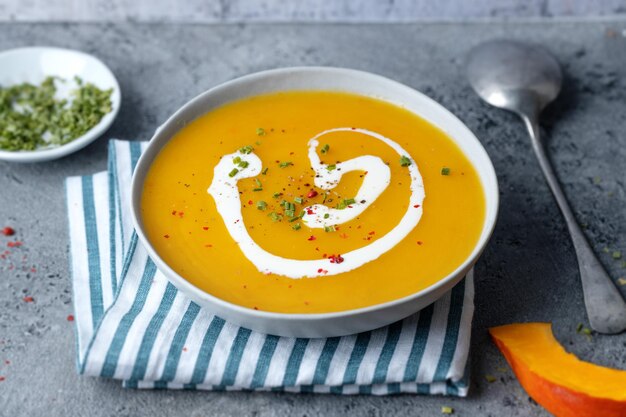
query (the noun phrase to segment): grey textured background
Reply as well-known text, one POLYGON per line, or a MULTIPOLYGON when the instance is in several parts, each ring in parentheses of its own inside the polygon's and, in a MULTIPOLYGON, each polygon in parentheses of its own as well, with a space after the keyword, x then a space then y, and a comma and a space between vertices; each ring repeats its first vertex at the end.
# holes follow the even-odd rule
POLYGON ((452 20, 498 18, 540 18, 582 16, 613 16, 626 14, 626 0, 0 0, 0 20, 37 21, 107 21, 174 22, 245 22, 292 21, 377 22, 431 20, 452 20))
MULTIPOLYGON (((626 335, 585 337, 574 330, 585 318, 575 257, 565 226, 541 175, 521 123, 512 115, 485 106, 470 90, 463 76, 463 57, 470 48, 483 40, 504 36, 541 42, 551 49, 566 68, 565 88, 558 102, 546 111, 544 121, 550 152, 566 192, 591 241, 614 278, 626 275, 626 271, 603 248, 626 250, 626 133, 626 40, 623 36, 626 21, 519 24, 285 25, 62 24, 0 24, 0 50, 27 45, 46 44, 80 49, 98 56, 111 67, 120 82, 124 98, 120 115, 106 136, 76 154, 55 162, 26 165, 0 163, 0 226, 11 225, 24 245, 0 260, 0 377, 0 416, 213 416, 438 416, 442 405, 453 406, 457 416, 547 416, 525 395, 486 333, 489 326, 520 321, 538 320, 553 321, 557 335, 567 348, 587 360, 626 369, 626 335), (500 218, 492 240, 476 268, 476 304, 471 361, 473 377, 469 399, 411 396, 386 397, 305 395, 267 393, 147 392, 121 389, 119 382, 82 377, 75 373, 73 329, 66 318, 71 312, 63 180, 65 176, 91 173, 106 168, 106 137, 147 140, 156 127, 188 99, 218 83, 253 71, 291 65, 331 65, 357 68, 385 75, 421 90, 453 111, 477 134, 492 158, 499 176, 502 200, 500 218), (495 383, 485 381, 487 373, 498 377, 495 383), (34 303, 23 302, 23 296, 34 296, 34 303)), ((0 236, 0 255, 9 239, 0 236)))

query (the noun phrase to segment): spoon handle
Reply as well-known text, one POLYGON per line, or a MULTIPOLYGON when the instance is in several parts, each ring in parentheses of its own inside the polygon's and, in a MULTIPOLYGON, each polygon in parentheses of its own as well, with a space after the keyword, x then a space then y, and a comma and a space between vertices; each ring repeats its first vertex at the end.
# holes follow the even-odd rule
POLYGON ((620 332, 626 329, 626 303, 615 285, 594 253, 577 222, 557 179, 540 138, 539 126, 536 117, 522 116, 525 124, 531 136, 533 148, 538 159, 542 171, 564 217, 571 236, 577 257, 582 283, 585 304, 588 317, 591 328, 597 332, 611 334, 620 332))

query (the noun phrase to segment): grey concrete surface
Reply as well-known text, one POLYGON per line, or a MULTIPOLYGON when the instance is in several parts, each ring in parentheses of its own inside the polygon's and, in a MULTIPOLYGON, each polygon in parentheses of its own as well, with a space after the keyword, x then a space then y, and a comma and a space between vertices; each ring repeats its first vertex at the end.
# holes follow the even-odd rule
POLYGON ((563 93, 543 118, 549 150, 566 192, 595 249, 615 279, 626 276, 624 265, 604 250, 621 250, 626 256, 626 79, 626 40, 623 36, 626 21, 524 24, 291 25, 271 25, 11 24, 0 25, 0 50, 27 45, 46 44, 80 49, 101 57, 118 76, 124 97, 119 117, 105 136, 77 154, 55 162, 26 165, 0 163, 0 226, 13 226, 23 247, 5 248, 9 239, 0 236, 0 248, 11 252, 0 259, 0 377, 0 416, 239 416, 437 416, 444 405, 453 407, 457 416, 543 416, 548 415, 528 398, 487 336, 487 327, 517 321, 551 321, 563 345, 585 359, 626 370, 626 336, 577 335, 575 326, 586 321, 574 253, 564 224, 538 168, 522 125, 514 116, 483 105, 470 90, 463 76, 463 55, 480 41, 503 36, 541 42, 551 49, 563 64, 567 75, 563 93), (66 318, 71 312, 63 177, 106 169, 106 137, 147 140, 158 124, 187 100, 217 83, 254 71, 290 65, 330 65, 350 67, 382 74, 417 88, 449 108, 476 133, 492 157, 499 176, 502 200, 500 218, 492 240, 476 268, 476 308, 471 355, 472 385, 468 399, 415 396, 386 397, 192 392, 147 392, 121 389, 119 382, 80 377, 75 373, 73 329, 66 318), (497 376, 497 382, 487 383, 486 374, 497 376), (24 296, 32 296, 35 302, 24 302, 24 296))
POLYGON ((0 0, 0 21, 42 21, 85 22, 124 21, 147 22, 303 22, 380 22, 481 19, 496 18, 541 18, 564 17, 613 16, 626 15, 626 0, 409 0, 176 0, 0 0))

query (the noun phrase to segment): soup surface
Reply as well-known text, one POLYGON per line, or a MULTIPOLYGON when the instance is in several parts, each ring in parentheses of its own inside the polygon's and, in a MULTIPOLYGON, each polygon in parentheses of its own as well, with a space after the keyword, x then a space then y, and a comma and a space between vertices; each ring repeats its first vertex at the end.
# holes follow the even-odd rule
POLYGON ((183 128, 159 153, 146 177, 142 199, 142 220, 149 239, 162 258, 179 274, 204 291, 235 304, 259 310, 294 313, 317 313, 339 311, 374 305, 410 295, 439 281, 462 263, 471 252, 482 230, 485 210, 484 194, 476 171, 460 150, 442 131, 404 109, 376 99, 338 92, 290 92, 258 96, 234 102, 209 112, 183 128))

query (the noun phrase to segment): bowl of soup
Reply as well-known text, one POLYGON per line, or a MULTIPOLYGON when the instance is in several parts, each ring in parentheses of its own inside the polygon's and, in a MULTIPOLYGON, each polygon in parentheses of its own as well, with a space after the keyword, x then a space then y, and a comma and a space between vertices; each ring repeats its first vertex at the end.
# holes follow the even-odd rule
POLYGON ((275 69, 246 76, 219 85, 188 102, 158 129, 138 163, 132 182, 132 213, 137 234, 157 266, 176 287, 200 305, 226 320, 263 333, 299 337, 329 337, 361 332, 387 325, 422 309, 446 293, 470 271, 488 241, 495 224, 498 207, 498 188, 494 167, 480 142, 458 118, 433 100, 414 89, 384 77, 350 69, 316 67, 275 69))

